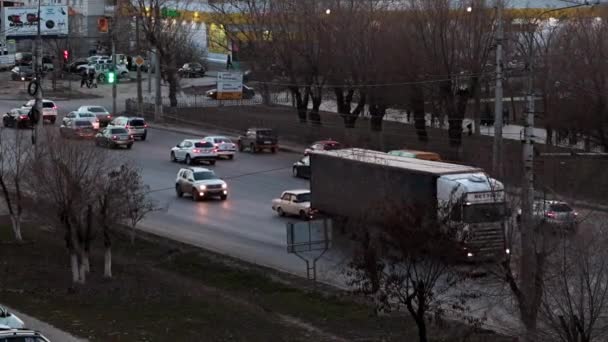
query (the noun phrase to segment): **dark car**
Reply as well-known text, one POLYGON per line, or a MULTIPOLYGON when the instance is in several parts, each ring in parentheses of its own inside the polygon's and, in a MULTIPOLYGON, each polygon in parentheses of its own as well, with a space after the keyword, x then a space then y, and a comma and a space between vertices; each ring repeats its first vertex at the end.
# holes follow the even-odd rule
POLYGON ((64 70, 71 73, 76 73, 80 72, 79 68, 78 67, 82 65, 88 65, 88 61, 85 59, 80 59, 75 61, 74 61, 64 66, 64 70))
MULTIPOLYGON (((245 99, 251 99, 255 96, 255 92, 254 88, 252 88, 246 85, 242 85, 242 98, 245 99)), ((217 89, 215 88, 206 92, 206 96, 212 99, 217 99, 217 89)))
POLYGON ((33 80, 34 78, 34 72, 32 68, 28 66, 24 66, 23 65, 19 66, 15 66, 11 71, 11 79, 14 81, 26 81, 33 80))
POLYGON ((94 137, 96 132, 92 124, 89 120, 85 119, 71 119, 63 123, 60 127, 60 132, 61 136, 65 138, 84 139, 89 139, 94 137))
POLYGON ((324 151, 335 150, 343 148, 341 144, 339 142, 329 139, 321 141, 318 141, 314 143, 304 151, 304 155, 308 155, 310 152, 315 151, 324 151))
POLYGON ((115 148, 123 146, 130 150, 134 142, 134 138, 125 128, 117 127, 106 127, 98 133, 95 137, 95 142, 96 146, 106 147, 111 148, 115 148))
POLYGON ((3 116, 3 123, 4 127, 27 128, 32 126, 31 122, 29 118, 29 109, 17 108, 12 109, 3 116))
POLYGON ((183 65, 183 67, 178 70, 179 75, 184 78, 201 77, 205 76, 206 69, 199 63, 187 63, 183 65))
POLYGON ((265 149, 269 150, 273 153, 276 153, 278 146, 278 140, 277 136, 273 130, 268 128, 249 128, 244 135, 239 137, 237 144, 241 153, 244 149, 248 148, 250 152, 255 153, 263 151, 265 149))
POLYGON ((300 160, 294 163, 293 165, 292 172, 294 177, 303 178, 309 179, 311 174, 310 167, 310 158, 309 156, 305 156, 300 160))

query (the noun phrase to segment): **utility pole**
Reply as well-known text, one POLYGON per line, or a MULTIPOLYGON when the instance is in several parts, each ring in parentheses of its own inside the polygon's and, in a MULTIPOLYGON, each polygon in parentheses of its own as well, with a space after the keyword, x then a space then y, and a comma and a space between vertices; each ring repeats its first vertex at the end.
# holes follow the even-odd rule
MULTIPOLYGON (((161 81, 161 61, 158 44, 155 48, 155 84, 156 88, 155 107, 155 113, 154 118, 156 122, 160 122, 162 119, 162 110, 163 112, 162 104, 161 81)), ((158 41, 160 34, 160 10, 159 6, 155 6, 154 34, 156 35, 156 40, 158 41)))
MULTIPOLYGON (((143 116, 143 103, 142 84, 142 80, 141 67, 137 65, 137 73, 136 77, 137 87, 137 95, 138 111, 140 116, 143 116)), ((137 55, 139 56, 141 55, 140 44, 140 17, 138 13, 136 16, 136 45, 137 55)))
POLYGON ((153 53, 149 51, 147 53, 149 65, 148 66, 148 94, 151 94, 152 92, 152 68, 153 64, 155 67, 155 62, 153 53))
POLYGON ((37 146, 40 131, 42 130, 44 122, 42 112, 43 114, 43 106, 42 71, 42 50, 41 27, 40 19, 41 11, 41 0, 38 1, 37 20, 37 27, 36 50, 36 73, 35 71, 36 79, 35 81, 36 85, 35 102, 34 109, 35 109, 34 113, 36 113, 38 121, 34 127, 34 134, 32 140, 33 144, 37 146))
POLYGON ((502 82, 503 76, 503 47, 504 33, 503 16, 504 4, 502 0, 496 0, 497 20, 496 47, 496 79, 495 92, 494 125, 493 156, 493 173, 495 177, 500 178, 503 176, 503 170, 502 163, 503 155, 502 150, 503 128, 503 86, 502 82))
POLYGON ((117 114, 117 87, 118 77, 116 65, 116 47, 115 41, 116 9, 116 5, 114 8, 113 16, 110 22, 110 30, 109 28, 110 33, 112 57, 112 71, 114 74, 114 81, 112 84, 112 112, 115 117, 117 114))

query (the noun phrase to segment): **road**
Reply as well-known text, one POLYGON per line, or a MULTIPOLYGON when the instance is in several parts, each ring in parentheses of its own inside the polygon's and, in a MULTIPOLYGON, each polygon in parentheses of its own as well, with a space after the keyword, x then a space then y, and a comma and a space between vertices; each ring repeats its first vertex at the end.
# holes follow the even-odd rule
MULTIPOLYGON (((229 183, 229 198, 225 202, 213 200, 195 203, 189 197, 177 198, 173 188, 176 175, 183 164, 172 163, 169 158, 170 149, 182 140, 196 136, 160 130, 150 129, 147 140, 143 142, 137 141, 132 150, 112 151, 125 157, 141 168, 144 180, 151 188, 151 196, 163 210, 149 215, 141 224, 141 229, 251 262, 306 277, 306 264, 294 255, 288 255, 286 251, 286 224, 290 219, 298 222, 297 218, 280 218, 272 211, 270 202, 283 191, 290 189, 308 188, 308 181, 295 178, 291 175, 291 166, 301 155, 282 151, 275 155, 240 153, 231 161, 223 159, 210 168, 229 183)), ((318 266, 319 280, 343 285, 340 270, 345 258, 337 250, 325 254, 318 266)), ((60 117, 82 105, 93 104, 111 108, 111 97, 93 100, 81 99, 57 102, 60 117)), ((1 100, 0 113, 22 104, 22 100, 1 100)), ((130 84, 128 90, 132 90, 134 86, 130 84)), ((121 107, 125 101, 119 101, 121 107)))

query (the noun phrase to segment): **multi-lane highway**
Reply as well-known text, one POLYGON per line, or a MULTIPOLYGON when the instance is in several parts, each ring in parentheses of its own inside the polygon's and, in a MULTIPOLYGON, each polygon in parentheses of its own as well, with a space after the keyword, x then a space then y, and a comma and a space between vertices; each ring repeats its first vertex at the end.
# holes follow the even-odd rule
MULTIPOLYGON (((150 214, 140 225, 141 229, 252 262, 300 275, 306 275, 306 267, 303 261, 286 251, 286 223, 297 218, 280 218, 271 210, 271 200, 285 190, 292 189, 308 188, 308 181, 294 178, 291 173, 291 165, 302 156, 295 153, 279 152, 275 155, 268 153, 261 154, 237 153, 235 160, 219 160, 215 166, 204 166, 214 170, 218 176, 226 180, 229 186, 229 197, 227 201, 212 200, 194 203, 189 197, 177 198, 174 189, 176 175, 179 169, 186 165, 170 162, 169 150, 183 139, 200 137, 209 131, 196 134, 185 134, 151 128, 146 141, 137 141, 132 149, 111 151, 127 158, 141 168, 144 180, 151 188, 150 196, 163 209, 150 214)), ((318 279, 342 285, 340 271, 346 260, 341 252, 336 250, 326 253, 318 265, 318 279)), ((56 101, 59 109, 59 118, 83 105, 90 104, 102 105, 111 108, 111 98, 97 99, 79 99, 67 101, 56 101)), ((0 100, 0 114, 22 104, 24 100, 0 100)))

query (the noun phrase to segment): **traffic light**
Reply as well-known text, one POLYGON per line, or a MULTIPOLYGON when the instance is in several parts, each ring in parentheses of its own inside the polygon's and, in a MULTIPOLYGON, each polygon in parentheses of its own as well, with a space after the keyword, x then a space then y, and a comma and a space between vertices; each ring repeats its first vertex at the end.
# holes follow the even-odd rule
POLYGON ((102 17, 98 19, 98 31, 101 33, 107 33, 109 29, 109 23, 107 18, 106 17, 102 17))
POLYGON ((67 50, 63 50, 63 58, 65 62, 67 62, 69 58, 69 51, 67 50))
POLYGON ((111 84, 115 83, 116 80, 115 73, 114 71, 109 71, 107 74, 107 79, 109 84, 111 84))

